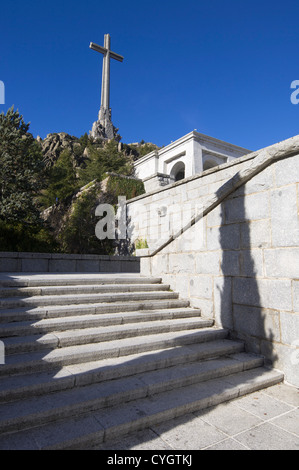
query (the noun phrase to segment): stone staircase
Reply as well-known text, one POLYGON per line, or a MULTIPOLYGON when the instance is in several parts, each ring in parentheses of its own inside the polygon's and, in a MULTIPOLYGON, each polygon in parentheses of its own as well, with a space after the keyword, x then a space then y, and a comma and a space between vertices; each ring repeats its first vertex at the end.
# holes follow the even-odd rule
POLYGON ((159 279, 144 277, 138 274, 56 274, 0 275, 0 337, 5 345, 5 364, 0 366, 0 449, 85 449, 167 420, 226 401, 282 381, 284 376, 278 371, 265 368, 261 357, 245 353, 243 342, 229 340, 227 330, 214 326, 213 320, 201 318, 200 311, 191 307, 159 279))

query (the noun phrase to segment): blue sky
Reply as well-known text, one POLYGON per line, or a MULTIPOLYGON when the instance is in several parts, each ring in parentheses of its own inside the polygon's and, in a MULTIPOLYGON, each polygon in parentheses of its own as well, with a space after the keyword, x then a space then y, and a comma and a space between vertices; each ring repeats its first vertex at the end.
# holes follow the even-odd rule
POLYGON ((90 41, 103 45, 104 33, 111 34, 111 50, 124 56, 124 63, 111 60, 111 97, 112 119, 122 137, 122 142, 127 143, 143 140, 163 146, 193 130, 254 150, 258 149, 299 134, 299 106, 291 103, 291 82, 299 79, 298 45, 299 41, 299 0, 270 1, 214 0, 151 0, 75 1, 63 0, 21 1, 0 2, 0 79, 5 85, 5 104, 0 106, 0 111, 6 111, 12 104, 20 111, 34 136, 44 137, 51 132, 65 132, 79 137, 90 130, 99 110, 102 66, 102 55, 89 49, 90 41))

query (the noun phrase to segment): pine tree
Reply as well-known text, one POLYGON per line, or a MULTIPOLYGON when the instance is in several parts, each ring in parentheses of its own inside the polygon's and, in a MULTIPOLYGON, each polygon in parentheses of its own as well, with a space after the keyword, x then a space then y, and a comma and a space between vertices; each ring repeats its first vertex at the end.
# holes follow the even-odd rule
POLYGON ((29 128, 29 124, 25 124, 22 116, 12 107, 7 111, 6 115, 2 112, 0 115, 0 219, 6 223, 20 223, 28 225, 39 223, 40 219, 36 201, 36 197, 42 185, 43 158, 39 146, 32 135, 28 132, 29 128))
POLYGON ((60 202, 69 196, 73 195, 79 188, 79 184, 76 175, 76 171, 70 151, 67 149, 62 151, 57 161, 48 172, 47 181, 47 188, 42 192, 42 196, 40 198, 41 204, 46 208, 52 205, 56 202, 60 202))
POLYGON ((104 147, 98 149, 90 147, 89 152, 89 158, 84 169, 81 170, 80 177, 81 185, 86 184, 95 179, 101 181, 105 176, 105 172, 114 172, 129 175, 132 173, 132 165, 124 154, 118 151, 118 145, 116 141, 111 141, 106 143, 104 147))

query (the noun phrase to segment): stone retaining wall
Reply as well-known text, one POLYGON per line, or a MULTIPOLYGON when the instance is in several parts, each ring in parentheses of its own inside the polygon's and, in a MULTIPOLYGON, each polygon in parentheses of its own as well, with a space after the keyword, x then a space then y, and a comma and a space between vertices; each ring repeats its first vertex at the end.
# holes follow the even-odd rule
POLYGON ((118 273, 127 272, 136 273, 140 272, 140 260, 135 257, 116 256, 94 255, 85 255, 34 253, 0 252, 0 272, 80 272, 85 273, 90 272, 94 272, 98 273, 103 272, 113 273, 118 272, 118 273))
POLYGON ((153 252, 166 241, 166 246, 153 256, 141 258, 141 273, 158 275, 184 298, 190 299, 192 305, 201 309, 203 316, 213 317, 216 323, 230 329, 233 336, 244 340, 249 350, 263 355, 277 368, 283 370, 287 382, 299 386, 299 223, 299 154, 284 156, 282 151, 280 157, 227 196, 220 203, 180 236, 176 234, 202 207, 206 207, 206 202, 223 194, 223 189, 253 166, 257 153, 246 156, 217 168, 132 200, 128 202, 127 211, 132 241, 138 238, 147 240, 149 252, 153 252))

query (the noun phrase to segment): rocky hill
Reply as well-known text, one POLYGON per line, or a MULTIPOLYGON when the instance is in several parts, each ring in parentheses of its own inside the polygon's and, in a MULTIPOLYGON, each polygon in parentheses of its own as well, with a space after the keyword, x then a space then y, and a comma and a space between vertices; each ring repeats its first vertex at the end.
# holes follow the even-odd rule
POLYGON ((144 193, 143 183, 134 176, 133 162, 139 158, 157 148, 154 144, 144 142, 129 144, 125 144, 114 141, 100 141, 91 139, 87 134, 78 138, 63 132, 50 134, 44 139, 38 137, 47 171, 46 187, 42 190, 40 198, 41 208, 41 216, 43 220, 60 250, 69 253, 89 253, 110 254, 120 250, 122 254, 128 253, 131 248, 125 245, 121 246, 110 240, 101 241, 96 238, 94 232, 97 221, 95 214, 95 209, 100 203, 117 204, 119 195, 124 196, 129 199, 144 193))
MULTIPOLYGON (((79 138, 75 137, 63 132, 55 133, 48 134, 46 138, 42 139, 38 136, 36 140, 40 143, 46 166, 52 166, 58 159, 61 154, 64 150, 69 150, 74 159, 74 165, 79 167, 82 166, 88 157, 90 148, 97 149, 105 148, 107 141, 96 141, 87 136, 87 134, 79 138)), ((147 143, 142 141, 139 143, 134 143, 130 144, 118 143, 118 151, 134 161, 155 149, 159 149, 154 143, 147 143)))

